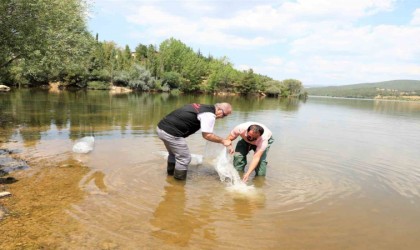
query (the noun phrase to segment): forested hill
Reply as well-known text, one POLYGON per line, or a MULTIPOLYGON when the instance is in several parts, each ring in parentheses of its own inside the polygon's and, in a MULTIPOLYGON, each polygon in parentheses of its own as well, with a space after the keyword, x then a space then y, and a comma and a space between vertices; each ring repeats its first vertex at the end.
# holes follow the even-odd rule
POLYGON ((414 99, 420 99, 420 80, 391 80, 393 81, 388 81, 373 83, 364 83, 340 86, 318 87, 310 88, 306 88, 308 95, 323 96, 341 97, 356 98, 381 98, 392 99, 396 98, 407 99, 405 98, 414 99))

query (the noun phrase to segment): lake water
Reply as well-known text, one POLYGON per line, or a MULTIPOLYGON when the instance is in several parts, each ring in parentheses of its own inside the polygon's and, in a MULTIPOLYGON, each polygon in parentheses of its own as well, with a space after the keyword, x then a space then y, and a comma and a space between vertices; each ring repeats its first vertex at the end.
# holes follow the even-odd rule
POLYGON ((88 194, 83 201, 69 207, 67 212, 88 230, 88 234, 68 237, 62 244, 62 248, 87 249, 98 248, 98 242, 109 241, 120 249, 328 249, 420 249, 420 103, 391 101, 322 98, 310 97, 307 101, 192 95, 174 97, 164 94, 138 94, 110 95, 103 91, 49 93, 41 90, 20 90, 9 93, 0 93, 0 136, 4 142, 0 147, 19 150, 29 162, 47 161, 52 164, 68 159, 73 159, 89 167, 90 173, 80 181, 80 187, 88 194), (165 148, 156 135, 155 128, 161 118, 174 109, 188 103, 211 103, 229 101, 233 107, 233 115, 216 121, 215 134, 225 137, 234 126, 244 121, 259 121, 271 129, 275 140, 268 155, 268 169, 266 177, 251 178, 248 184, 254 187, 248 192, 237 192, 221 182, 214 166, 214 158, 223 148, 219 145, 207 142, 197 133, 187 138, 191 153, 195 155, 185 183, 166 176, 165 148), (72 146, 83 136, 95 136, 94 150, 87 154, 72 153, 72 146))

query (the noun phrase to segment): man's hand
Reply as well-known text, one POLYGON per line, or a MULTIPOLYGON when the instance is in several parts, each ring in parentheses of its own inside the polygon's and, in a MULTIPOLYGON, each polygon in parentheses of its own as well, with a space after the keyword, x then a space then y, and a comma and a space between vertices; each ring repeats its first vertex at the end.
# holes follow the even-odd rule
POLYGON ((224 139, 222 142, 223 145, 227 147, 230 146, 231 146, 232 142, 232 141, 228 139, 224 139))
POLYGON ((230 154, 232 154, 236 151, 234 150, 232 145, 231 145, 227 147, 229 155, 230 154))
POLYGON ((243 178, 242 180, 245 184, 247 182, 249 177, 251 173, 251 172, 248 171, 248 172, 243 175, 243 178))

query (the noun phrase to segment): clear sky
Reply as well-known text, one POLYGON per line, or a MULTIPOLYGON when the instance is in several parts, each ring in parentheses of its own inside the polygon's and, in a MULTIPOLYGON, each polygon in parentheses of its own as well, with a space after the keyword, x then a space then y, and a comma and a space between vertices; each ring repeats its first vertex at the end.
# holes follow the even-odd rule
POLYGON ((113 41, 123 48, 128 44, 133 51, 138 44, 152 44, 158 46, 164 40, 172 37, 179 40, 196 51, 200 50, 203 55, 211 55, 217 58, 226 56, 236 69, 242 70, 252 68, 255 73, 266 75, 277 80, 282 80, 292 78, 300 80, 305 86, 324 85, 341 85, 401 79, 420 80, 420 0, 235 0, 90 0, 92 6, 88 24, 93 36, 98 32, 100 41, 113 41))

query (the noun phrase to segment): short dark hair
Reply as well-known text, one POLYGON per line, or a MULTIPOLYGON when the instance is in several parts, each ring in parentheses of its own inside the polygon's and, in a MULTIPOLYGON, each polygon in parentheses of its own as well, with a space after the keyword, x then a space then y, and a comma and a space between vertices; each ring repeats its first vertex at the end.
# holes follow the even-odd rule
POLYGON ((251 130, 260 134, 260 136, 263 135, 264 131, 263 127, 259 126, 261 125, 252 124, 254 125, 250 125, 247 130, 247 132, 251 131, 251 130))

